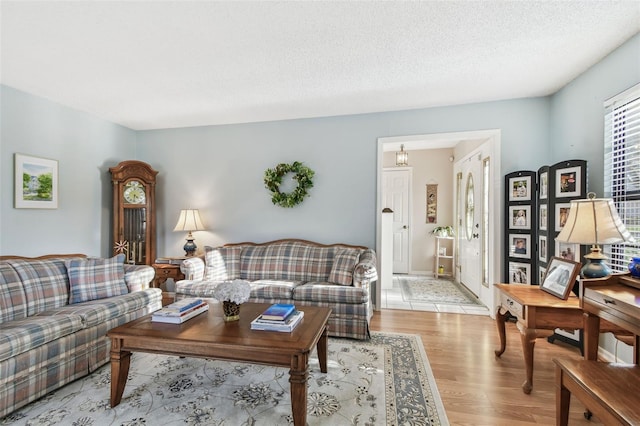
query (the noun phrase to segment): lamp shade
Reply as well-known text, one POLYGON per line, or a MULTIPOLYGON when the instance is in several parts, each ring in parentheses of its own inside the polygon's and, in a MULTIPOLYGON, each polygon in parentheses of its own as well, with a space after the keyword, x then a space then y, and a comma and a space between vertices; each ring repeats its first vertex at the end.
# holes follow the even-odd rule
POLYGON ((193 231, 204 230, 205 228, 201 220, 200 215, 198 209, 182 209, 178 221, 173 231, 193 231))
POLYGON ((612 199, 602 199, 591 198, 571 201, 569 213, 564 227, 556 238, 557 241, 562 242, 582 244, 614 244, 627 241, 632 242, 633 238, 630 233, 626 228, 619 216, 612 199))

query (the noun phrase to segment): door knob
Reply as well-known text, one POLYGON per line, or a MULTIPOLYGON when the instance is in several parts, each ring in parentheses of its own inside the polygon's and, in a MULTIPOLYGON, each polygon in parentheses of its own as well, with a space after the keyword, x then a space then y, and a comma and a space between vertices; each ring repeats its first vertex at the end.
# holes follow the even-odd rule
POLYGON ((403 229, 407 229, 409 228, 405 225, 404 224, 403 229))

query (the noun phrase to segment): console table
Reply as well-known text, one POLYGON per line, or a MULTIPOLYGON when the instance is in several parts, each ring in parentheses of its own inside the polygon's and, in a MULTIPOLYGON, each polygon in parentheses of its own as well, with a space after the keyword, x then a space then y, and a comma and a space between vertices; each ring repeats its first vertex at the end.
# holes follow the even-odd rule
POLYGON ((539 286, 512 284, 497 284, 493 287, 499 292, 499 302, 496 314, 496 322, 500 339, 500 349, 495 351, 495 355, 499 357, 504 353, 506 346, 506 336, 505 323, 509 313, 517 319, 516 325, 521 334, 522 347, 525 363, 526 379, 522 386, 523 392, 528 395, 531 391, 533 384, 533 367, 535 339, 552 335, 556 328, 571 330, 581 329, 583 325, 582 313, 579 298, 572 294, 567 300, 563 300, 541 290, 539 286))
POLYGON ((575 394, 588 410, 585 416, 590 417, 592 412, 606 425, 640 425, 640 408, 638 404, 638 390, 640 386, 639 346, 640 342, 640 281, 627 275, 613 275, 605 279, 581 280, 580 298, 584 314, 585 360, 574 361, 555 359, 556 367, 556 425, 567 426, 571 394, 575 394), (597 361, 598 343, 599 333, 604 330, 600 324, 606 321, 632 333, 631 339, 624 339, 634 346, 633 357, 633 364, 606 363, 597 361))

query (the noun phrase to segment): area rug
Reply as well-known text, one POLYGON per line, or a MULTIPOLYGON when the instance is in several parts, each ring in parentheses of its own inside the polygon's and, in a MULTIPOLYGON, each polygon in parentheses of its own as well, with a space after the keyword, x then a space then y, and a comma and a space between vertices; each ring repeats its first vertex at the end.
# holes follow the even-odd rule
POLYGON ((393 280, 397 282, 402 292, 403 300, 411 302, 415 302, 441 304, 454 304, 477 305, 483 305, 470 291, 460 284, 448 279, 438 279, 426 276, 410 276, 394 276, 393 280))
MULTIPOLYGON (((70 384, 24 407, 1 420, 2 425, 59 425, 82 426, 123 425, 129 426, 182 425, 292 425, 288 369, 232 362, 138 353, 134 353, 122 402, 116 408, 110 408, 110 364, 105 365, 91 375, 70 384)), ((308 409, 307 422, 311 425, 449 425, 421 340, 418 335, 373 333, 370 341, 330 338, 328 348, 328 373, 321 374, 315 353, 311 356, 308 386, 308 409)))

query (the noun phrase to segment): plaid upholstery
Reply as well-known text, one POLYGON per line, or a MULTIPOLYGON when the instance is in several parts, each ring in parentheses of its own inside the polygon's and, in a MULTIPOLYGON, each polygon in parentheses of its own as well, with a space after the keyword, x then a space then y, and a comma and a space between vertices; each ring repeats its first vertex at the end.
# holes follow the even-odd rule
POLYGON ((309 282, 296 288, 292 298, 297 301, 319 301, 331 303, 363 304, 368 302, 369 294, 368 289, 361 287, 347 287, 336 284, 324 282, 309 282))
POLYGON ((301 281, 325 281, 329 275, 333 261, 335 247, 316 247, 297 242, 282 242, 261 246, 247 246, 243 247, 241 259, 241 279, 252 281, 262 279, 301 281))
POLYGON ((332 267, 327 281, 329 282, 346 286, 351 286, 353 282, 353 275, 355 266, 360 254, 358 250, 345 248, 338 248, 334 255, 332 267))
POLYGON ((39 312, 52 309, 66 305, 69 298, 69 282, 64 260, 60 259, 34 260, 21 260, 7 260, 6 262, 14 268, 20 277, 27 300, 27 315, 31 316, 39 312))
POLYGON ((204 280, 214 280, 219 281, 240 279, 240 265, 241 247, 220 247, 216 248, 205 246, 205 269, 204 280))
POLYGON ((154 277, 153 267, 138 265, 125 265, 124 280, 129 288, 141 290, 118 296, 67 306, 69 298, 67 269, 62 259, 25 259, 0 261, 0 317, 2 321, 0 328, 0 418, 62 386, 89 373, 110 360, 110 340, 106 336, 108 330, 161 308, 161 289, 149 288, 149 283, 154 277))
POLYGON ((181 271, 185 276, 186 280, 203 280, 205 271, 205 263, 203 259, 199 257, 192 257, 184 260, 183 261, 180 266, 181 271))
MULTIPOLYGON (((241 248, 240 263, 240 278, 251 282, 250 301, 258 303, 293 303, 302 306, 325 306, 333 309, 329 321, 329 334, 333 336, 365 339, 369 339, 369 328, 368 324, 373 312, 370 300, 369 284, 377 279, 375 254, 374 250, 342 245, 322 246, 299 240, 282 240, 274 242, 256 245, 250 243, 224 246, 227 248, 241 248)), ((176 301, 186 297, 213 298, 213 291, 222 280, 203 280, 205 263, 202 258, 189 258, 182 263, 181 270, 188 279, 176 282, 176 301)))
POLYGON ((25 319, 12 321, 4 324, 0 333, 0 361, 30 350, 41 345, 77 331, 83 328, 82 317, 75 315, 63 315, 65 316, 45 317, 33 317, 25 319))
POLYGON ((78 259, 65 261, 69 277, 70 287, 69 303, 74 304, 92 300, 101 299, 125 294, 129 291, 124 280, 124 254, 118 254, 117 256, 107 259, 78 259))
POLYGON ((155 279, 155 271, 153 267, 146 265, 132 265, 124 264, 124 279, 129 292, 135 292, 150 288, 149 283, 155 279))
POLYGON ((8 264, 0 263, 0 324, 9 321, 16 319, 27 318, 27 302, 21 280, 14 268, 8 264))

